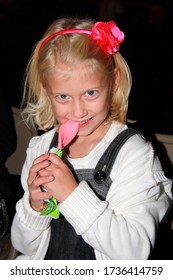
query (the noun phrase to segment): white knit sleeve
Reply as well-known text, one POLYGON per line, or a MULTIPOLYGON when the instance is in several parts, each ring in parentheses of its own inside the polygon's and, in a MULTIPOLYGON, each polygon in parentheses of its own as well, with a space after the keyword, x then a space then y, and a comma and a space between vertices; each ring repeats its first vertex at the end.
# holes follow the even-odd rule
POLYGON ((40 216, 40 214, 32 209, 29 202, 29 195, 27 183, 28 173, 34 159, 44 152, 47 152, 48 146, 51 139, 52 138, 48 136, 53 133, 50 132, 41 137, 37 136, 31 139, 27 151, 27 156, 22 170, 21 179, 22 185, 24 190, 24 194, 23 198, 18 201, 16 207, 16 212, 11 229, 11 237, 12 243, 15 249, 22 253, 22 257, 19 258, 29 259, 40 259, 44 258, 49 242, 50 234, 50 223, 52 218, 48 216, 40 216), (46 142, 45 138, 49 138, 46 142))

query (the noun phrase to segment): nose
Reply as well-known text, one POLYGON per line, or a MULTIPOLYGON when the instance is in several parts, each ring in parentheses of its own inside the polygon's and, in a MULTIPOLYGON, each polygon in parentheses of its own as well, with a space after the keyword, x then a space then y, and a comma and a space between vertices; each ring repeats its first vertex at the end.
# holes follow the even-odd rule
POLYGON ((73 118, 80 119, 86 116, 87 114, 87 110, 85 104, 82 100, 75 100, 73 103, 72 114, 73 118))

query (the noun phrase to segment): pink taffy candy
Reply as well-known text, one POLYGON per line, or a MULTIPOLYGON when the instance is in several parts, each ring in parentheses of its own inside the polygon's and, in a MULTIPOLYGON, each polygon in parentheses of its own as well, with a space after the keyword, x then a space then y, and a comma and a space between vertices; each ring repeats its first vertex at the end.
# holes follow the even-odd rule
POLYGON ((77 134, 79 129, 79 124, 77 122, 70 120, 68 120, 68 121, 60 125, 58 133, 58 148, 61 149, 62 149, 70 143, 77 134))

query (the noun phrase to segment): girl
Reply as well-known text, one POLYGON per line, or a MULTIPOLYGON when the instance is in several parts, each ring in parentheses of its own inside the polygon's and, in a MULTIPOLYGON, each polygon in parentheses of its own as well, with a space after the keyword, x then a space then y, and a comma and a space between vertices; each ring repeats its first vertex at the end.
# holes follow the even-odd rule
MULTIPOLYGON (((65 18, 56 21, 49 27, 42 40, 37 44, 30 61, 26 78, 25 97, 27 92, 27 105, 23 112, 27 117, 27 121, 36 123, 39 129, 50 130, 41 136, 31 139, 27 152, 27 157, 23 168, 21 180, 25 193, 22 199, 17 203, 16 212, 12 228, 12 245, 22 254, 17 258, 38 259, 147 259, 154 245, 159 222, 163 219, 171 203, 171 181, 165 177, 158 159, 155 154, 151 145, 139 134, 131 136, 121 148, 115 160, 110 161, 111 157, 115 154, 114 150, 105 153, 113 140, 118 138, 125 131, 129 131, 126 122, 126 117, 128 105, 128 97, 131 87, 131 74, 126 62, 118 51, 119 45, 124 40, 124 35, 113 21, 107 23, 88 20, 69 19, 65 18), (68 120, 78 122, 79 128, 77 136, 65 149, 63 160, 54 154, 48 153, 53 136, 58 126, 68 120), (59 219, 53 219, 49 216, 40 216, 44 200, 52 197, 56 198, 61 215, 59 219), (98 170, 98 161, 101 165, 106 153, 108 163, 98 170), (112 164, 107 180, 107 166, 112 164), (41 191, 43 185, 47 192, 41 191)), ((123 142, 120 138, 119 145, 123 142)))

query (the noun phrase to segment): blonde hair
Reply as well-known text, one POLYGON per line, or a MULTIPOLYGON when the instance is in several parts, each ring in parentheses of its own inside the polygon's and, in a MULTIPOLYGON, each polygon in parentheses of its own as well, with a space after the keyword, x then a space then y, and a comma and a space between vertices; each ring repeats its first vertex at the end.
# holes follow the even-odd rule
POLYGON ((44 35, 42 39, 37 43, 29 62, 26 70, 26 74, 24 90, 24 95, 22 105, 23 109, 22 114, 25 120, 29 123, 35 124, 39 130, 47 130, 58 125, 57 121, 55 118, 50 104, 45 93, 45 80, 46 74, 52 71, 57 63, 57 56, 62 63, 73 64, 87 60, 94 60, 105 72, 112 85, 114 78, 114 72, 115 68, 119 70, 120 74, 120 83, 117 90, 112 93, 112 102, 109 114, 106 121, 111 122, 115 120, 121 123, 126 123, 126 118, 128 106, 128 98, 131 88, 131 75, 130 70, 126 62, 120 53, 118 52, 113 55, 109 55, 102 51, 98 44, 88 35, 84 34, 78 34, 74 33, 66 35, 58 35, 46 43, 40 51, 39 50, 40 46, 45 38, 52 33, 62 30, 76 28, 92 30, 91 29, 95 21, 88 19, 83 20, 79 19, 67 18, 63 18, 53 22, 44 35))

